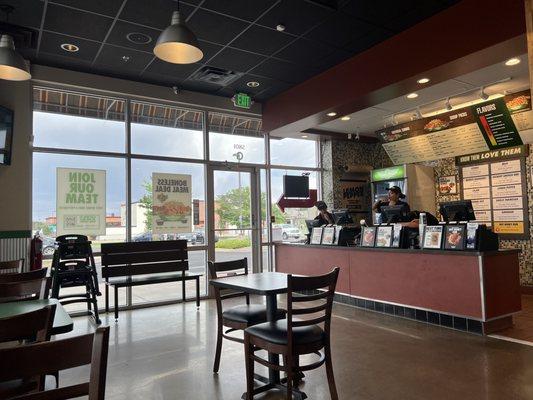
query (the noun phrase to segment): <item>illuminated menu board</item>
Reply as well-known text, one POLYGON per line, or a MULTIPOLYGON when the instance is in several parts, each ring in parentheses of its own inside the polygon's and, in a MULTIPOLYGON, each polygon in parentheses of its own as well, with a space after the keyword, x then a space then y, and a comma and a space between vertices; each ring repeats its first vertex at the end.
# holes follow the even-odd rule
POLYGON ((526 187, 526 164, 525 160, 528 154, 527 146, 517 146, 509 148, 484 152, 455 158, 456 164, 460 166, 461 187, 462 199, 471 200, 477 220, 491 226, 495 232, 507 239, 529 239, 529 220, 526 187))
POLYGON ((533 113, 531 109, 530 92, 525 91, 446 113, 433 117, 425 118, 381 130, 376 133, 390 158, 395 165, 407 163, 421 162, 482 152, 518 145, 533 141, 533 113))

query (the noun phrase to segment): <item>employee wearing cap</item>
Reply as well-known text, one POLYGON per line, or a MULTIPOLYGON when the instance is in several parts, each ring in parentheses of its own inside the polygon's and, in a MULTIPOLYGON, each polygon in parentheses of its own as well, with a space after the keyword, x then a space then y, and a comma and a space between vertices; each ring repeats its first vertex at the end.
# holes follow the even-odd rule
POLYGON ((398 205, 405 205, 407 208, 407 212, 411 211, 409 205, 407 202, 400 200, 406 197, 398 186, 392 186, 388 188, 388 201, 379 200, 375 202, 372 208, 374 212, 381 213, 382 211, 382 207, 398 205))
POLYGON ((319 210, 319 214, 315 217, 315 220, 319 220, 320 221, 320 225, 325 225, 334 224, 334 220, 333 216, 327 209, 327 204, 323 201, 318 201, 315 205, 318 210, 319 210))

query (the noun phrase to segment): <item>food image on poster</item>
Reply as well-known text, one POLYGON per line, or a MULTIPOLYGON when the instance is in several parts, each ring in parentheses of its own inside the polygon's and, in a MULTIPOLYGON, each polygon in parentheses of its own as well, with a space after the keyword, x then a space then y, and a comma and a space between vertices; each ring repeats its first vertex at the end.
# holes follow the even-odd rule
POLYGON ((161 173, 152 173, 152 215, 153 221, 152 232, 156 234, 192 232, 192 179, 191 175, 161 173))
POLYGON ((513 172, 520 172, 521 170, 521 165, 520 160, 516 159, 518 160, 511 160, 499 162, 491 163, 490 165, 491 173, 493 174, 497 174, 513 172))
POLYGON ((442 194, 457 194, 457 187, 455 174, 451 176, 447 176, 439 177, 438 181, 439 187, 439 193, 442 194))
POLYGON ((490 185, 489 176, 481 176, 477 177, 473 177, 463 178, 463 188, 465 189, 469 189, 485 187, 489 187, 490 185))
POLYGON ((479 165, 474 165, 462 168, 462 174, 463 178, 478 176, 482 176, 489 175, 489 168, 488 164, 483 164, 479 165))
POLYGON ((493 209, 495 210, 510 209, 523 209, 523 197, 519 196, 521 197, 505 197, 497 198, 493 199, 493 209))
POLYGON ((524 213, 522 209, 518 210, 494 210, 493 213, 493 220, 496 221, 523 221, 524 217, 524 213))
POLYGON ((376 228, 377 227, 363 227, 361 237, 361 246, 366 247, 374 247, 375 242, 376 228))
POLYGON ((463 250, 465 247, 465 243, 466 225, 447 225, 445 228, 445 237, 444 248, 452 250, 463 250))
POLYGON ((520 172, 511 172, 507 173, 499 174, 494 175, 494 173, 491 178, 492 180, 492 185, 494 186, 505 185, 516 184, 520 184, 521 182, 521 176, 520 172))
POLYGON ((322 239, 321 244, 326 245, 331 245, 334 243, 335 233, 335 227, 331 226, 329 226, 323 228, 322 239))
POLYGON ((392 242, 393 230, 393 226, 378 226, 377 229, 375 245, 377 247, 390 247, 392 242))
POLYGON ((312 231, 310 242, 310 244, 314 244, 317 245, 321 244, 323 231, 323 227, 314 227, 312 231))
POLYGON ((490 210, 491 208, 491 201, 488 197, 484 199, 471 199, 472 204, 473 208, 475 211, 482 210, 490 210))
POLYGON ((393 227, 393 235, 391 247, 395 247, 396 248, 400 247, 401 232, 403 227, 401 224, 394 224, 393 227))
POLYGON ((443 231, 444 225, 437 225, 433 226, 424 226, 423 246, 421 246, 425 249, 440 249, 442 244, 443 231))
POLYGON ((494 186, 493 189, 493 198, 501 197, 505 197, 522 196, 522 187, 519 183, 518 185, 514 184, 512 185, 494 186))
POLYGON ((488 187, 483 187, 485 188, 465 189, 463 192, 464 199, 475 199, 486 198, 490 198, 490 188, 488 187))

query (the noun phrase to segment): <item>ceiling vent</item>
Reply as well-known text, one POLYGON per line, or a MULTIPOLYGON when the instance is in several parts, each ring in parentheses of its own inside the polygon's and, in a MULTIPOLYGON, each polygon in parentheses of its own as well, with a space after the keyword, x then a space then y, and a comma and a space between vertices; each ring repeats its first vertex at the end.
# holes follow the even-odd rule
POLYGON ((209 66, 204 66, 190 77, 189 80, 196 81, 223 86, 227 86, 228 85, 243 75, 242 73, 231 71, 226 70, 209 66))

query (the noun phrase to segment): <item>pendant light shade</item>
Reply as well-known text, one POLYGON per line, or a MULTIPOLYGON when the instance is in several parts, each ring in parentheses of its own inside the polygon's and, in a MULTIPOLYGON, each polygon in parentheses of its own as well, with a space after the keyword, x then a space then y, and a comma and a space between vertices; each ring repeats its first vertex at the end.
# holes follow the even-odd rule
POLYGON ((12 36, 7 35, 0 35, 0 79, 3 79, 13 81, 20 81, 29 80, 31 77, 28 66, 22 56, 16 52, 12 36))
POLYGON ((160 59, 167 62, 178 64, 189 64, 197 62, 203 58, 203 53, 199 46, 197 39, 193 32, 186 26, 180 15, 179 11, 174 11, 172 17, 171 25, 166 28, 160 35, 156 43, 154 50, 154 54, 160 59))

